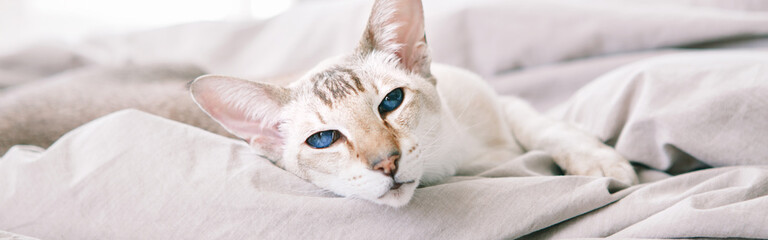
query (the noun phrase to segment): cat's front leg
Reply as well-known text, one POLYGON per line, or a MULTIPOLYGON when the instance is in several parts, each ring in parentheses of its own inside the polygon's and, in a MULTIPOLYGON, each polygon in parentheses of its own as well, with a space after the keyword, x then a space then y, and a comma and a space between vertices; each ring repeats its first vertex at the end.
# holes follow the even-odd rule
POLYGON ((593 176, 602 176, 611 177, 627 184, 634 184, 638 183, 637 176, 630 163, 612 148, 604 144, 596 137, 566 122, 554 120, 542 115, 523 100, 512 97, 501 97, 503 110, 514 135, 520 144, 528 150, 534 149, 549 152, 553 157, 555 161, 567 174, 593 176))

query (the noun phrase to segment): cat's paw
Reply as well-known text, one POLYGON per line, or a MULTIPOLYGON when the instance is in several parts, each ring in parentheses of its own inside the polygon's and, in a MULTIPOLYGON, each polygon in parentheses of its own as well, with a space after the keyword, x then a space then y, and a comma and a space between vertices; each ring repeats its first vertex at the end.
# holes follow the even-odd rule
POLYGON ((591 147, 568 151, 564 153, 553 156, 558 164, 565 170, 566 174, 573 175, 593 176, 604 177, 610 177, 616 179, 621 182, 630 185, 638 184, 638 177, 630 163, 612 148, 605 146, 599 147, 591 147))

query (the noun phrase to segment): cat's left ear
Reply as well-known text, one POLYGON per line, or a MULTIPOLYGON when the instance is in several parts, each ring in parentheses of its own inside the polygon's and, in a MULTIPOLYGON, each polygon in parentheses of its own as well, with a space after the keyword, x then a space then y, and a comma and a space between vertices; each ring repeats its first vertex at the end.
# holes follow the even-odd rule
POLYGON ((191 84, 190 89, 194 101, 210 116, 231 133, 245 140, 252 146, 260 150, 264 156, 273 161, 279 161, 282 157, 284 138, 280 130, 283 119, 284 106, 290 101, 290 91, 282 87, 269 84, 222 76, 207 75, 198 78, 191 84))
POLYGON ((396 55, 399 59, 399 65, 405 69, 423 76, 428 79, 432 79, 430 69, 431 57, 430 59, 424 28, 424 16, 421 0, 377 0, 374 4, 367 26, 360 44, 357 50, 357 54, 366 55, 376 51, 380 51, 396 55))

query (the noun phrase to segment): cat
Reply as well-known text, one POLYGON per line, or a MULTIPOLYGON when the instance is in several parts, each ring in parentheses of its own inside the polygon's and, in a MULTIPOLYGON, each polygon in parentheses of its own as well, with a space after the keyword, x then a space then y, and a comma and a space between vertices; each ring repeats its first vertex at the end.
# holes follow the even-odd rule
POLYGON ((397 207, 407 205, 418 186, 435 184, 454 174, 460 166, 476 161, 499 161, 511 158, 531 149, 548 151, 557 164, 568 174, 611 177, 627 184, 637 184, 637 177, 630 163, 614 150, 604 144, 595 137, 568 124, 544 117, 521 99, 499 96, 478 76, 463 69, 432 63, 424 29, 423 8, 420 0, 376 0, 361 41, 353 53, 323 61, 296 81, 285 87, 262 82, 249 81, 227 76, 207 75, 198 78, 189 86, 192 98, 202 110, 232 134, 243 139, 273 163, 318 186, 341 196, 363 199, 379 204, 397 207))

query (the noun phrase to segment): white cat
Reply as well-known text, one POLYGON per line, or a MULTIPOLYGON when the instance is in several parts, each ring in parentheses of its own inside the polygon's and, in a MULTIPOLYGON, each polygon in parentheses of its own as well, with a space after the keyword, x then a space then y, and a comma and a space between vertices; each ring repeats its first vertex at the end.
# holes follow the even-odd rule
POLYGON ((569 174, 612 177, 628 184, 637 183, 637 178, 629 162, 594 137, 567 124, 545 118, 520 99, 509 97, 499 97, 477 76, 467 71, 447 66, 432 64, 424 33, 422 4, 419 0, 379 0, 375 4, 362 40, 353 54, 326 60, 298 80, 285 87, 221 76, 201 76, 191 86, 192 96, 201 108, 233 134, 245 140, 276 164, 316 185, 342 196, 364 199, 395 207, 407 204, 418 186, 436 183, 456 173, 458 167, 471 161, 503 161, 520 154, 526 149, 539 149, 551 153, 557 164, 569 174))

